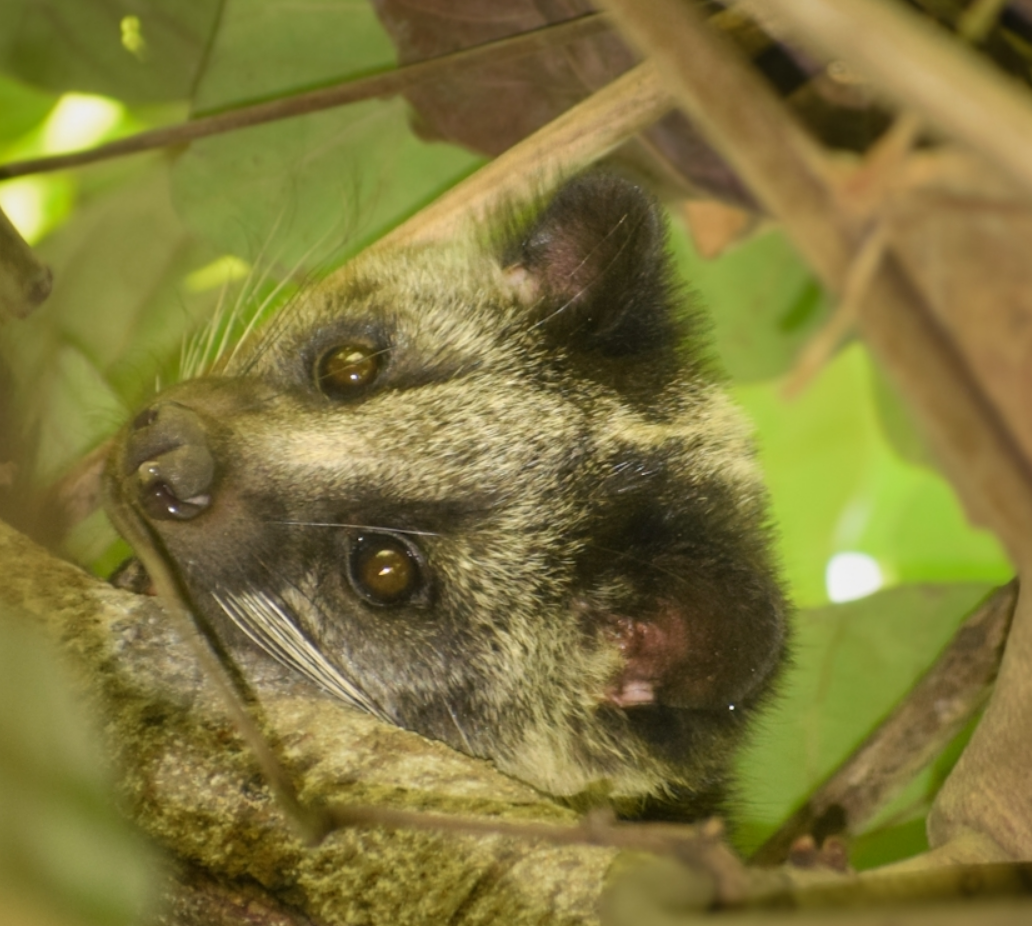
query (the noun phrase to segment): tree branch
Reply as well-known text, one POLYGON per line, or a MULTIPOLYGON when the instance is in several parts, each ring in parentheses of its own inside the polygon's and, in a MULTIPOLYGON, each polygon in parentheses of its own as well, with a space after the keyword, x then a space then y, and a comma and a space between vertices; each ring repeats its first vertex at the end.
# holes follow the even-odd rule
POLYGON ((749 0, 750 5, 769 13, 788 28, 792 36, 826 56, 838 58, 899 106, 916 112, 925 124, 960 142, 1006 172, 1017 183, 1032 194, 1032 112, 1028 90, 993 67, 989 62, 959 41, 949 41, 941 28, 901 3, 882 0, 749 0))
POLYGON ((50 269, 41 262, 0 208, 0 322, 10 318, 24 318, 47 298, 51 290, 52 276, 50 269))

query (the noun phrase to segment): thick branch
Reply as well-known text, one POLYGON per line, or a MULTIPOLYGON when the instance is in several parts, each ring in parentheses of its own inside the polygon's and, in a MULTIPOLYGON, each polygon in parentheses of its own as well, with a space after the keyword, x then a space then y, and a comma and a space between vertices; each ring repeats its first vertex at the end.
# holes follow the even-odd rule
POLYGON ((960 142, 1006 172, 1016 182, 1032 193, 1032 111, 1028 90, 999 71, 962 42, 950 40, 941 28, 901 3, 882 0, 749 0, 750 4, 775 16, 796 38, 825 55, 843 60, 851 69, 900 106, 918 113, 923 121, 946 136, 960 142))
MULTIPOLYGON (((223 712, 217 694, 179 639, 156 601, 120 592, 53 558, 0 523, 0 604, 14 606, 39 620, 57 637, 104 727, 108 748, 121 770, 121 794, 134 820, 172 855, 203 868, 220 882, 251 881, 318 922, 590 923, 615 849, 558 845, 486 832, 474 836, 460 831, 384 829, 375 824, 338 830, 315 848, 302 845, 263 784, 254 761, 223 712)), ((347 708, 259 656, 247 666, 303 801, 318 806, 337 804, 477 817, 483 821, 561 825, 575 823, 574 815, 481 762, 347 708)))

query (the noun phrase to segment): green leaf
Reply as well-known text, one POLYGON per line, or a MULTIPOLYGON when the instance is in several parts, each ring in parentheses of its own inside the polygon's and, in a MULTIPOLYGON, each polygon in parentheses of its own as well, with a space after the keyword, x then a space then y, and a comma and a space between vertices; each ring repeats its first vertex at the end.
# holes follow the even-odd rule
POLYGON ((174 100, 189 96, 221 5, 211 0, 5 0, 0 6, 0 65, 20 79, 55 92, 75 91, 97 93, 139 103, 174 100))
MULTIPOLYGON (((962 620, 992 588, 985 584, 959 583, 940 585, 908 585, 885 591, 857 601, 803 611, 797 616, 793 643, 794 661, 786 673, 774 710, 760 720, 754 740, 741 758, 743 841, 756 845, 842 761, 903 696, 934 661, 962 620)), ((915 789, 926 794, 931 770, 915 789)))
POLYGON ((828 303, 809 271, 781 233, 771 230, 755 236, 715 260, 704 260, 696 254, 690 240, 681 227, 673 222, 671 238, 675 257, 682 275, 712 318, 714 343, 723 365, 732 378, 739 383, 757 382, 780 375, 789 369, 798 351, 828 312, 828 303))
POLYGON ((904 460, 933 469, 937 469, 936 461, 921 435, 914 417, 884 372, 877 363, 871 366, 871 382, 873 398, 883 432, 896 453, 904 460))
POLYGON ((393 46, 368 3, 307 4, 292 0, 234 0, 225 4, 203 73, 198 80, 193 101, 195 114, 264 98, 281 96, 307 88, 341 80, 376 69, 394 67, 395 57, 393 46))
POLYGON ((155 373, 177 358, 183 338, 214 307, 216 293, 192 293, 179 284, 184 273, 212 259, 214 253, 196 242, 171 209, 165 163, 154 162, 78 211, 70 222, 38 249, 55 273, 55 285, 49 300, 27 320, 5 328, 0 336, 0 353, 7 364, 14 385, 21 431, 40 438, 36 474, 42 483, 54 477, 113 432, 154 385, 155 373))
POLYGON ((0 608, 0 743, 0 895, 13 895, 50 914, 45 922, 106 926, 137 922, 151 899, 154 858, 142 838, 123 821, 114 805, 95 730, 65 682, 62 665, 28 616, 0 608))
POLYGON ((53 95, 39 91, 0 73, 0 146, 11 142, 29 131, 43 120, 54 106, 56 99, 53 95))
POLYGON ((242 131, 195 144, 174 166, 174 194, 178 210, 193 229, 216 246, 252 261, 270 263, 293 274, 337 263, 376 238, 476 166, 476 157, 444 145, 428 145, 415 139, 408 128, 405 109, 401 101, 373 102, 242 131))
MULTIPOLYGON (((321 268, 359 250, 473 169, 481 159, 452 146, 419 142, 409 128, 405 103, 399 99, 366 102, 214 137, 191 145, 173 169, 176 207, 193 229, 223 250, 291 272, 321 268)), ((283 95, 292 90, 393 64, 393 49, 369 6, 349 4, 334 8, 297 6, 292 0, 275 0, 261 4, 261 16, 237 3, 227 7, 204 74, 197 87, 195 106, 204 111, 262 97, 283 95)))
POLYGON ((779 383, 740 385, 733 391, 756 425, 760 454, 769 486, 780 551, 792 596, 801 607, 826 603, 825 568, 836 552, 851 551, 866 553, 877 561, 889 585, 898 582, 978 580, 997 583, 1009 580, 1014 570, 994 536, 969 525, 950 487, 937 472, 901 461, 887 444, 870 400, 870 361, 863 347, 857 343, 838 354, 804 395, 793 403, 782 398, 779 383))

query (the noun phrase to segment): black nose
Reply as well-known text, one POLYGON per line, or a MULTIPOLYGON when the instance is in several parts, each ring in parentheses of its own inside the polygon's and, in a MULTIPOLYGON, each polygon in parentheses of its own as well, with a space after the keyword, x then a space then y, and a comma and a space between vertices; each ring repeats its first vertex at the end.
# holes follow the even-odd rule
POLYGON ((215 467, 203 421, 196 412, 176 402, 160 402, 142 411, 132 423, 124 460, 124 475, 135 477, 137 494, 144 511, 156 520, 188 520, 200 514, 210 506, 215 467))

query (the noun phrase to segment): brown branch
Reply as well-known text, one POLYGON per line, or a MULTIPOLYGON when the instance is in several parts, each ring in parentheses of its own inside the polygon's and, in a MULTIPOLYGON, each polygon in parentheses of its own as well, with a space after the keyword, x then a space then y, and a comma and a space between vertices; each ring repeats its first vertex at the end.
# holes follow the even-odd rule
POLYGON ((912 777, 940 753, 969 719, 984 706, 996 677, 1017 598, 1016 581, 997 590, 966 620, 934 665, 887 718, 867 738, 753 856, 752 863, 771 866, 786 860, 794 840, 809 833, 819 838, 835 832, 855 832, 904 786, 912 777))
POLYGON ((824 281, 837 292, 851 262, 854 240, 850 230, 837 226, 833 235, 828 233, 829 219, 836 222, 834 199, 822 151, 759 74, 748 67, 735 46, 706 24, 703 16, 692 4, 666 0, 605 0, 628 40, 649 55, 679 104, 770 213, 784 222, 787 231, 824 281))
POLYGON ((31 248, 24 240, 4 212, 0 208, 0 323, 8 318, 24 318, 47 298, 51 290, 52 276, 50 269, 40 261, 31 248))
MULTIPOLYGON (((944 872, 900 872, 833 878, 821 873, 744 868, 719 840, 719 828, 616 823, 602 816, 571 825, 574 815, 481 762, 357 712, 324 695, 258 654, 249 669, 308 803, 326 808, 342 827, 317 846, 302 846, 257 777, 254 760, 222 713, 212 684, 180 641, 156 601, 119 592, 57 560, 0 524, 0 603, 21 610, 57 637, 102 723, 109 753, 120 772, 123 803, 135 821, 173 857, 201 866, 214 882, 219 908, 269 909, 272 922, 409 922, 418 906, 420 922, 551 924, 562 926, 592 922, 605 884, 623 870, 631 880, 621 888, 639 891, 650 869, 677 891, 676 915, 718 907, 837 909, 843 905, 917 898, 1019 893, 1028 879, 1028 865, 956 867, 944 872)), ((206 907, 190 879, 178 893, 177 907, 206 907)), ((647 899, 656 903, 671 892, 651 890, 647 899)), ((654 922, 636 902, 640 922, 654 922)))
POLYGON ((628 879, 609 891, 605 901, 604 926, 640 926, 644 924, 662 924, 666 926, 699 926, 704 923, 717 923, 721 926, 875 926, 968 926, 975 921, 981 926, 1025 926, 1032 918, 1032 904, 1026 899, 983 902, 970 901, 960 890, 955 894, 961 901, 919 907, 901 900, 898 904, 871 907, 861 903, 846 909, 835 906, 819 909, 768 909, 721 912, 719 917, 704 917, 683 901, 683 875, 679 881, 677 872, 669 870, 639 876, 639 883, 627 883, 628 879))
POLYGON ((150 130, 87 150, 0 165, 0 180, 80 166, 159 148, 180 145, 206 137, 243 128, 317 112, 368 99, 393 96, 414 85, 452 75, 458 70, 524 57, 548 48, 585 38, 611 28, 603 14, 588 14, 559 24, 548 26, 363 78, 197 118, 182 124, 150 130))
MULTIPOLYGON (((709 28, 693 5, 670 0, 606 0, 629 39, 651 56, 681 105, 743 179, 768 212, 777 219, 828 289, 841 293, 864 231, 840 207, 825 157, 795 123, 790 113, 767 85, 746 66, 732 46, 709 28)), ((958 348, 893 254, 889 253, 872 280, 858 320, 864 337, 919 413, 932 446, 975 520, 995 530, 1018 563, 1032 562, 1032 469, 999 411, 983 391, 958 348)))
MULTIPOLYGON (((822 53, 839 59, 902 107, 915 110, 923 122, 985 157, 1027 190, 1032 192, 1032 107, 1027 89, 997 71, 991 63, 903 4, 881 0, 749 0, 756 8, 767 11, 804 43, 822 53)), ((977 23, 965 29, 979 28, 977 23)))
POLYGON ((390 830, 425 830, 473 836, 498 836, 547 843, 554 846, 590 846, 672 857, 689 867, 696 876, 705 878, 705 900, 698 905, 700 909, 710 906, 731 907, 745 904, 755 889, 743 864, 724 842, 724 825, 716 818, 702 824, 622 823, 605 811, 589 813, 575 826, 512 822, 495 819, 466 817, 387 808, 337 805, 328 812, 339 828, 372 827, 390 830))
POLYGON ((482 762, 379 721, 330 698, 257 653, 246 667, 307 807, 355 806, 352 814, 371 825, 345 827, 313 847, 302 844, 263 781, 254 757, 225 713, 216 689, 155 599, 120 592, 58 560, 0 523, 0 608, 11 608, 46 628, 58 642, 82 692, 100 722, 108 757, 119 771, 122 805, 135 822, 171 856, 201 866, 217 880, 252 882, 318 922, 412 922, 411 910, 419 908, 424 922, 487 923, 482 904, 495 911, 497 922, 579 924, 589 921, 615 850, 586 845, 551 845, 538 840, 507 838, 489 829, 472 836, 459 830, 385 828, 374 817, 394 810, 486 819, 491 824, 562 826, 577 822, 574 814, 482 762))

